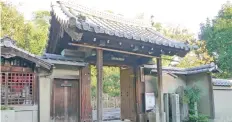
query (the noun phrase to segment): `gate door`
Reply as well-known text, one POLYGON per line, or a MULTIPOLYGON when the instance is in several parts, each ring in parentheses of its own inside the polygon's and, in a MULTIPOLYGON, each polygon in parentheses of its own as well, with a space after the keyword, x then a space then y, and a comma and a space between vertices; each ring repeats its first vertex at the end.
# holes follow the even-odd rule
POLYGON ((121 69, 120 72, 120 79, 121 95, 121 120, 128 119, 134 122, 136 121, 136 113, 135 104, 136 106, 135 97, 135 90, 134 75, 132 67, 127 69, 121 69))
POLYGON ((79 118, 78 119, 79 112, 78 114, 79 108, 79 88, 78 81, 76 80, 69 80, 59 79, 55 79, 53 83, 53 89, 51 105, 51 115, 54 122, 78 122, 79 118))

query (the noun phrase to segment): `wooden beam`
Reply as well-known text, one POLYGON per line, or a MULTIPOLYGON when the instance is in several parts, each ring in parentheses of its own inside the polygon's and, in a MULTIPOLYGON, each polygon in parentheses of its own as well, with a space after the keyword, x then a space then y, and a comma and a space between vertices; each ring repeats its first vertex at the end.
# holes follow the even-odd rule
POLYGON ((143 54, 137 53, 126 51, 119 50, 106 48, 93 46, 89 45, 81 44, 73 43, 69 43, 69 45, 73 46, 77 46, 90 48, 103 50, 115 52, 127 54, 140 56, 144 57, 155 58, 160 58, 155 56, 143 54))
POLYGON ((103 50, 99 49, 97 49, 97 120, 98 122, 102 122, 103 118, 102 120, 103 116, 103 106, 102 97, 103 87, 102 89, 103 85, 102 83, 103 79, 103 50))
MULTIPOLYGON (((117 60, 112 59, 114 56, 113 54, 107 54, 106 50, 105 52, 104 50, 104 56, 103 54, 104 59, 103 57, 104 66, 110 65, 117 66, 122 66, 126 65, 129 66, 133 66, 135 62, 138 66, 139 65, 147 64, 147 58, 134 56, 119 56, 115 55, 116 59, 117 58, 125 59, 123 61, 117 60)), ((97 65, 96 64, 96 56, 92 56, 94 57, 90 57, 85 60, 87 62, 91 64, 97 65)), ((121 55, 123 54, 118 53, 121 55)))
MULTIPOLYGON (((68 44, 72 46, 77 46, 90 48, 95 49, 101 49, 102 50, 114 52, 126 54, 139 56, 143 57, 154 58, 161 58, 159 54, 159 56, 155 56, 143 54, 137 53, 126 51, 119 50, 106 48, 93 46, 84 44, 70 43, 68 44)), ((170 61, 174 61, 174 60, 166 58, 162 58, 162 59, 170 61)))
POLYGON ((163 122, 164 122, 164 109, 163 94, 163 90, 162 75, 162 62, 161 58, 157 58, 157 66, 158 80, 158 101, 159 109, 160 121, 163 122))

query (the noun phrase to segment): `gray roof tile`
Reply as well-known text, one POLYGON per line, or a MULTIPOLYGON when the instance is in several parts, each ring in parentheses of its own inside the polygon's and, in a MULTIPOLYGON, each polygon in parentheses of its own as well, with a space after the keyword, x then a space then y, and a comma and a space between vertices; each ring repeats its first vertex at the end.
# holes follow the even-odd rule
MULTIPOLYGON (((204 72, 220 72, 220 69, 218 69, 217 65, 213 64, 215 63, 210 63, 212 64, 202 65, 197 67, 191 68, 186 68, 170 67, 162 67, 162 71, 165 72, 177 74, 182 74, 184 75, 187 74, 185 75, 190 74, 194 74, 204 72)), ((153 69, 150 71, 154 72, 157 72, 157 66, 155 65, 144 65, 144 68, 148 68, 153 69)))
MULTIPOLYGON (((1 48, 9 48, 14 50, 14 52, 19 52, 27 55, 28 59, 28 60, 31 59, 33 60, 30 60, 31 61, 38 65, 50 70, 52 66, 53 65, 39 58, 38 56, 31 53, 23 49, 16 46, 16 41, 8 37, 4 37, 2 38, 1 39, 1 45, 0 43, 1 48)), ((11 52, 1 52, 1 56, 7 55, 13 53, 11 52)), ((26 57, 21 57, 24 58, 26 57)))
POLYGON ((123 37, 129 39, 137 40, 151 43, 159 45, 168 46, 174 48, 181 49, 187 51, 188 51, 193 47, 181 42, 166 38, 154 30, 149 23, 146 23, 140 20, 138 20, 126 19, 121 16, 115 15, 110 13, 94 10, 83 6, 69 0, 66 1, 57 1, 53 2, 52 7, 53 13, 56 17, 59 22, 64 25, 70 25, 69 20, 71 19, 75 19, 76 21, 76 25, 79 29, 87 31, 89 31, 97 33, 102 33, 107 34, 112 36, 123 37))
POLYGON ((213 79, 212 81, 214 86, 232 86, 232 80, 224 79, 213 79))
POLYGON ((54 64, 70 65, 77 66, 85 66, 88 64, 84 62, 83 61, 83 60, 76 58, 71 57, 67 57, 60 55, 45 53, 44 55, 40 57, 41 59, 46 60, 46 61, 51 63, 54 64))

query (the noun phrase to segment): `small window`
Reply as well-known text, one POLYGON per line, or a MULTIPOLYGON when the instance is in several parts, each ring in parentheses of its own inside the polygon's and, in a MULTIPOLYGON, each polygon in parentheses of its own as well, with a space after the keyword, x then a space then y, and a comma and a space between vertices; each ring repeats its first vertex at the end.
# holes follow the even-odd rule
POLYGON ((33 102, 35 94, 34 93, 34 86, 35 80, 34 73, 24 73, 6 72, 1 72, 1 80, 0 78, 1 84, 1 105, 32 105, 34 101, 33 102))

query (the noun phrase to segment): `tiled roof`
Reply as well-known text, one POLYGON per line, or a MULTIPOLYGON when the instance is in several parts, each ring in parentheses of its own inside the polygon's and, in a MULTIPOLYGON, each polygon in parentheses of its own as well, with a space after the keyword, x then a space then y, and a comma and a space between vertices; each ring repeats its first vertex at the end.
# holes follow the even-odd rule
POLYGON ((103 12, 91 9, 78 4, 75 2, 70 2, 70 0, 60 0, 62 1, 57 1, 53 2, 52 7, 52 12, 53 14, 57 19, 64 27, 68 27, 69 25, 73 25, 77 27, 78 29, 97 33, 103 33, 112 36, 121 37, 134 40, 137 41, 141 41, 151 43, 153 44, 165 46, 186 51, 189 51, 192 47, 184 43, 169 39, 163 36, 157 32, 148 24, 140 20, 125 19, 124 17, 117 15, 112 14, 107 12, 103 12))
POLYGON ((35 64, 43 67, 50 70, 52 66, 53 65, 49 63, 43 60, 42 60, 37 56, 25 50, 23 50, 23 49, 16 46, 16 41, 8 37, 5 37, 1 39, 1 45, 0 43, 1 49, 1 56, 5 57, 14 56, 19 56, 12 53, 16 53, 14 52, 19 53, 27 55, 26 57, 22 57, 20 58, 25 58, 35 63, 35 64), (8 48, 13 49, 13 52, 4 52, 3 53, 2 48, 8 48))
POLYGON ((67 57, 60 55, 45 53, 44 55, 39 58, 42 58, 43 60, 47 60, 46 61, 51 63, 54 64, 70 65, 77 66, 85 66, 88 64, 82 61, 84 60, 76 59, 78 58, 67 57))
MULTIPOLYGON (((162 71, 165 72, 177 74, 194 74, 204 72, 220 72, 220 69, 218 69, 217 65, 216 65, 213 63, 205 65, 204 65, 192 68, 185 68, 169 67, 162 67, 162 71)), ((144 65, 144 68, 149 68, 153 69, 150 71, 154 72, 157 72, 157 66, 155 65, 144 65)))
POLYGON ((232 80, 224 79, 213 79, 212 81, 214 86, 232 86, 232 80))

